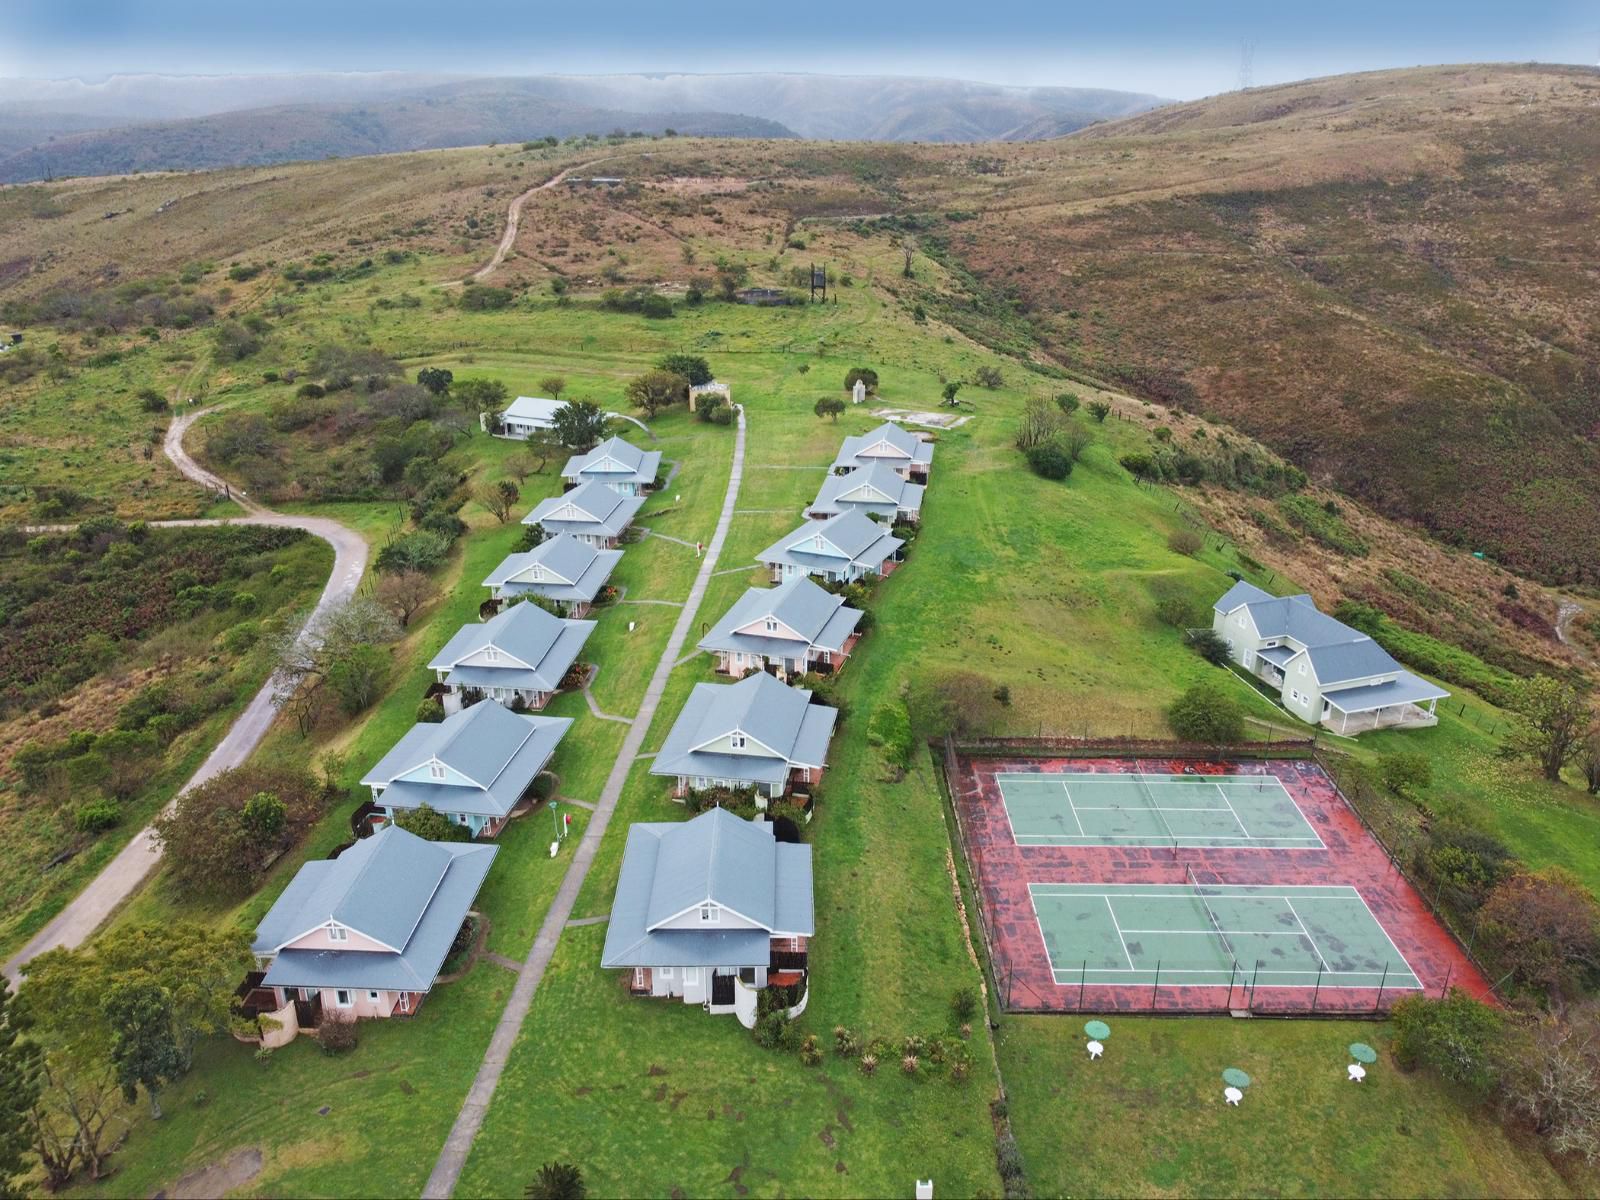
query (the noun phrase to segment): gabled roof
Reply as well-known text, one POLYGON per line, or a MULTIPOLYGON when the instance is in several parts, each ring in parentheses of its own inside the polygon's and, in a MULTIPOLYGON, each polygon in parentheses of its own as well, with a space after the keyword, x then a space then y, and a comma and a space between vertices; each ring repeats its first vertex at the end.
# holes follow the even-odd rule
POLYGON ((881 512, 891 515, 898 511, 920 512, 924 489, 922 485, 910 483, 882 462, 875 462, 870 466, 858 467, 844 474, 827 476, 808 512, 815 514, 833 514, 854 509, 864 512, 881 512))
POLYGON ((601 966, 608 968, 640 966, 764 966, 770 963, 770 939, 773 934, 810 937, 815 933, 811 848, 802 844, 776 843, 769 823, 744 821, 721 809, 712 809, 684 823, 646 823, 631 825, 607 931, 601 966), (753 929, 665 928, 663 924, 709 900, 758 925, 753 929))
POLYGON ((841 597, 830 594, 806 576, 801 575, 771 589, 750 588, 699 642, 699 648, 710 651, 732 649, 777 655, 794 651, 794 640, 776 636, 738 632, 747 626, 764 622, 770 616, 813 646, 838 651, 854 630, 862 615, 860 611, 845 607, 841 597))
POLYGON ((1393 680, 1324 692, 1324 698, 1328 704, 1347 713, 1366 712, 1396 704, 1417 703, 1446 698, 1448 692, 1402 669, 1393 680))
POLYGON ((429 669, 450 671, 449 682, 472 686, 513 686, 547 692, 554 691, 595 628, 595 622, 555 617, 534 603, 514 603, 486 622, 464 625, 429 663, 429 669), (462 660, 492 646, 500 654, 501 662, 460 666, 462 660))
POLYGON ((755 557, 762 563, 789 562, 807 569, 836 570, 849 563, 863 563, 875 571, 905 544, 861 512, 849 511, 822 521, 809 521, 755 557))
POLYGON ((762 671, 731 684, 700 683, 694 688, 651 766, 651 773, 670 776, 705 776, 771 784, 784 782, 792 766, 823 767, 837 712, 833 707, 810 704, 811 691, 786 685, 762 671), (748 742, 744 752, 732 753, 709 748, 735 731, 744 734, 748 742))
POLYGON ((344 851, 337 859, 306 862, 259 924, 252 948, 257 955, 277 955, 264 981, 269 986, 336 986, 427 992, 499 848, 476 844, 427 842, 392 824, 344 851), (391 951, 281 949, 284 945, 332 920, 388 947, 391 951))
POLYGON ((499 817, 508 814, 549 758, 572 723, 571 719, 514 714, 494 700, 484 700, 447 717, 442 723, 416 723, 361 781, 364 786, 381 786, 384 805, 415 808, 425 803, 438 810, 499 817), (400 778, 436 760, 466 781, 439 780, 417 781, 400 778))
POLYGON ((863 435, 846 437, 833 464, 834 469, 862 466, 874 460, 907 464, 931 464, 933 444, 924 440, 893 422, 886 422, 863 435))
POLYGON ((556 414, 567 406, 567 402, 547 398, 519 396, 504 410, 504 418, 547 423, 553 421, 556 414))
POLYGON ((622 556, 622 550, 600 549, 568 533, 559 533, 543 542, 532 550, 508 555, 483 582, 484 586, 513 593, 530 592, 558 600, 592 601, 604 585, 622 556))
POLYGON ((1318 681, 1324 689, 1337 684, 1401 671, 1399 663, 1374 641, 1363 636, 1354 641, 1308 647, 1303 653, 1309 658, 1318 681))
POLYGON ((624 531, 644 502, 643 496, 623 496, 602 482, 588 481, 559 496, 546 498, 522 520, 523 524, 540 524, 552 532, 597 533, 613 537, 624 531))
POLYGON ((572 456, 562 471, 563 478, 582 478, 606 481, 652 482, 658 473, 661 456, 661 451, 643 451, 619 437, 613 436, 602 442, 586 454, 572 456))

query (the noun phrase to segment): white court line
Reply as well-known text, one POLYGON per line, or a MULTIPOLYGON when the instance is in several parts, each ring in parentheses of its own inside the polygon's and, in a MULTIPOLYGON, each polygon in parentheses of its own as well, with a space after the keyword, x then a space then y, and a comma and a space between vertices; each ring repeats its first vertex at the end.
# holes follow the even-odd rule
MULTIPOLYGON (((1350 888, 1354 898, 1360 901, 1366 909, 1371 920, 1381 931, 1393 951, 1398 955, 1408 974, 1421 984, 1421 977, 1412 968, 1402 952, 1393 940, 1384 924, 1377 918, 1357 888, 1350 888)), ((1338 897, 1348 899, 1353 897, 1338 897)))
POLYGON ((1107 908, 1118 936, 1131 971, 1137 970, 1134 965, 1120 926, 1117 921, 1109 896, 1104 897, 1107 908))
POLYGON ((1067 802, 1077 824, 1079 829, 1080 836, 1087 836, 1078 813, 1078 809, 1072 796, 1070 788, 1062 781, 1061 786, 1066 796, 1067 802))
POLYGON ((1214 929, 1209 927, 1205 929, 1144 929, 1124 928, 1123 933, 1150 934, 1213 935, 1219 932, 1225 936, 1232 935, 1255 937, 1266 936, 1301 937, 1300 933, 1292 931, 1273 931, 1214 929))
POLYGON ((1251 832, 1234 809, 1226 793, 1220 785, 1212 784, 1215 789, 1224 801, 1227 809, 1232 815, 1241 832, 1253 839, 1251 832))
POLYGON ((1312 947, 1325 971, 1333 971, 1322 954, 1314 938, 1287 896, 1282 896, 1282 900, 1294 917, 1304 935, 1312 947))

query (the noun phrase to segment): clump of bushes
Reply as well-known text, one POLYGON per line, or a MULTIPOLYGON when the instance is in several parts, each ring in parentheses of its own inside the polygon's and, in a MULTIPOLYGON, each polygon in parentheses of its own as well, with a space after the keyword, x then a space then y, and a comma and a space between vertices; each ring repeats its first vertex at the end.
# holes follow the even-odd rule
POLYGON ((1186 690, 1169 708, 1167 714, 1169 724, 1178 737, 1187 742, 1218 746, 1236 744, 1244 739, 1244 712, 1237 699, 1225 692, 1214 683, 1208 681, 1195 684, 1186 690))

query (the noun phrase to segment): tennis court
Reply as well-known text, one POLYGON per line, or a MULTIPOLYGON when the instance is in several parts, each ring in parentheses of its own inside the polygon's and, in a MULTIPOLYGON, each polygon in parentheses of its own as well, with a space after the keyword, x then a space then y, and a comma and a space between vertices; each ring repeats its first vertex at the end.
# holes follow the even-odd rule
POLYGON ((1197 849, 1255 848, 1288 850, 1324 848, 1324 844, 1279 779, 1270 774, 1226 775, 1119 773, 1055 773, 1005 772, 994 775, 1014 839, 1019 846, 1162 847, 1197 849))
POLYGON ((1028 885, 1035 916, 1057 985, 1152 985, 1162 982, 1178 987, 1299 988, 1421 990, 1422 983, 1354 886, 1201 884, 1190 874, 1188 883, 1035 883, 1028 885))

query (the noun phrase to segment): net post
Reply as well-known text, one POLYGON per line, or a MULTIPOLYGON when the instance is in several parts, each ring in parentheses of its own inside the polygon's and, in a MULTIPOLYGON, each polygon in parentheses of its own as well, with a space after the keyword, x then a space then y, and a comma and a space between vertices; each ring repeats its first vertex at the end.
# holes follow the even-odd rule
POLYGON ((1247 1005, 1247 1009, 1253 1009, 1258 976, 1261 960, 1257 959, 1255 962, 1249 987, 1247 1005))
POLYGON ((1236 984, 1236 978, 1238 970, 1238 965, 1236 959, 1230 969, 1230 978, 1227 997, 1227 1008, 1232 1009, 1232 999, 1236 984))
POLYGON ((1084 998, 1084 991, 1086 983, 1086 958, 1082 962, 1080 977, 1080 988, 1077 1007, 1080 1012, 1082 1010, 1084 998))
POLYGON ((1152 993, 1151 1008, 1153 1012, 1156 1009, 1161 965, 1161 960, 1158 958, 1155 970, 1154 980, 1152 988, 1152 993))
POLYGON ((1325 964, 1321 961, 1319 955, 1318 974, 1314 990, 1311 1008, 1312 1013, 1315 1014, 1320 991, 1320 986, 1325 968, 1325 964))
POLYGON ((1377 995, 1373 1011, 1374 1015, 1378 1013, 1381 1007, 1381 998, 1386 985, 1387 974, 1390 964, 1386 960, 1377 995))

